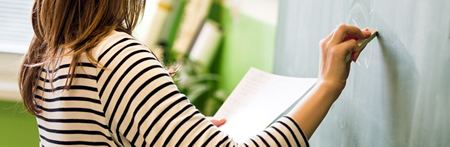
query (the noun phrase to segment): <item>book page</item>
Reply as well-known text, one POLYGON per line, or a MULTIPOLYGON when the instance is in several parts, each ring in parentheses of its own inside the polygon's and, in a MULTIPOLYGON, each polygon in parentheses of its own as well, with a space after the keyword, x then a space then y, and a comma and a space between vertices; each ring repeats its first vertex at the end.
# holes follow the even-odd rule
POLYGON ((251 68, 237 86, 214 116, 218 118, 226 118, 227 122, 222 126, 219 129, 227 133, 236 141, 241 142, 255 135, 263 130, 267 127, 293 104, 305 94, 315 83, 317 79, 313 78, 299 78, 276 75, 264 72, 255 68, 251 68))

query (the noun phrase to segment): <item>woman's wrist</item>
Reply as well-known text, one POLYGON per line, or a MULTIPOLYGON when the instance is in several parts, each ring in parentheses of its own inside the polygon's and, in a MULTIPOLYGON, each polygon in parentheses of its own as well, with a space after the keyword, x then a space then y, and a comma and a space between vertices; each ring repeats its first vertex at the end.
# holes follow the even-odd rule
POLYGON ((328 99, 332 99, 334 101, 338 98, 342 91, 345 87, 345 83, 340 82, 336 82, 328 81, 318 80, 314 88, 318 91, 320 91, 326 94, 328 99))

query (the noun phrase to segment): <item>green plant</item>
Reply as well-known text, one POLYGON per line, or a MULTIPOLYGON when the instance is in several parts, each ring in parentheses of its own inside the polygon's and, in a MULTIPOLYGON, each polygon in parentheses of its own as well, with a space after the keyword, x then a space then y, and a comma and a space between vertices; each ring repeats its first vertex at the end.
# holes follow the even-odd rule
POLYGON ((219 88, 218 85, 219 79, 220 79, 218 74, 210 72, 209 68, 206 68, 194 61, 190 60, 185 55, 181 55, 172 50, 173 51, 165 55, 171 56, 169 61, 173 66, 175 62, 179 66, 179 71, 174 75, 174 80, 180 92, 186 95, 192 104, 194 104, 204 115, 208 116, 212 116, 221 106, 228 96, 224 89, 219 88))

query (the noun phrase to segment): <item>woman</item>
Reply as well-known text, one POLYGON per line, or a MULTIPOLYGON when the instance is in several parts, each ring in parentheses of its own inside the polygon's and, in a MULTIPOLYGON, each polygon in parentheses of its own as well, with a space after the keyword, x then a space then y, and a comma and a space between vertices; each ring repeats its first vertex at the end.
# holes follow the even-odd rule
POLYGON ((32 13, 32 21, 35 34, 19 72, 19 85, 24 104, 29 112, 37 117, 41 146, 79 145, 88 146, 225 146, 308 146, 307 139, 311 136, 326 114, 333 102, 337 99, 344 87, 349 73, 350 63, 344 61, 346 55, 351 54, 355 62, 360 51, 355 40, 350 38, 365 38, 371 33, 366 30, 362 31, 353 26, 341 25, 320 43, 321 57, 318 82, 314 88, 290 113, 265 130, 244 142, 234 142, 232 137, 219 130, 199 112, 177 88, 170 77, 171 71, 167 72, 149 49, 130 35, 136 24, 144 8, 145 0, 110 0, 106 1, 96 0, 69 0, 59 1, 35 0, 32 13))

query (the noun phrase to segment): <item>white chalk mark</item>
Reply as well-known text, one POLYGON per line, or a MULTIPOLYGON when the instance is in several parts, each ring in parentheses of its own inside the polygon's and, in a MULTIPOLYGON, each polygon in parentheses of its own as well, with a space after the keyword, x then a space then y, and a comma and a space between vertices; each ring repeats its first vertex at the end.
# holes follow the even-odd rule
POLYGON ((358 66, 361 66, 361 64, 358 59, 356 62, 358 66))
MULTIPOLYGON (((356 23, 355 19, 352 19, 352 20, 355 25, 356 26, 358 27, 358 24, 356 23)), ((356 18, 357 19, 357 18, 356 18)))
POLYGON ((366 69, 368 69, 368 65, 367 58, 364 58, 365 60, 366 69))
POLYGON ((347 21, 346 22, 347 25, 349 23, 351 18, 350 19, 351 13, 348 17, 347 21))
POLYGON ((369 49, 370 51, 369 56, 369 60, 368 62, 366 57, 365 59, 366 69, 368 69, 371 61, 373 49, 373 44, 370 44, 369 49))
POLYGON ((374 11, 374 9, 371 9, 370 13, 368 14, 372 17, 369 18, 371 18, 370 21, 369 26, 372 26, 373 21, 374 17, 374 15, 371 15, 374 11))
POLYGON ((370 26, 372 26, 373 21, 374 17, 373 14, 370 19, 369 27, 370 26))

